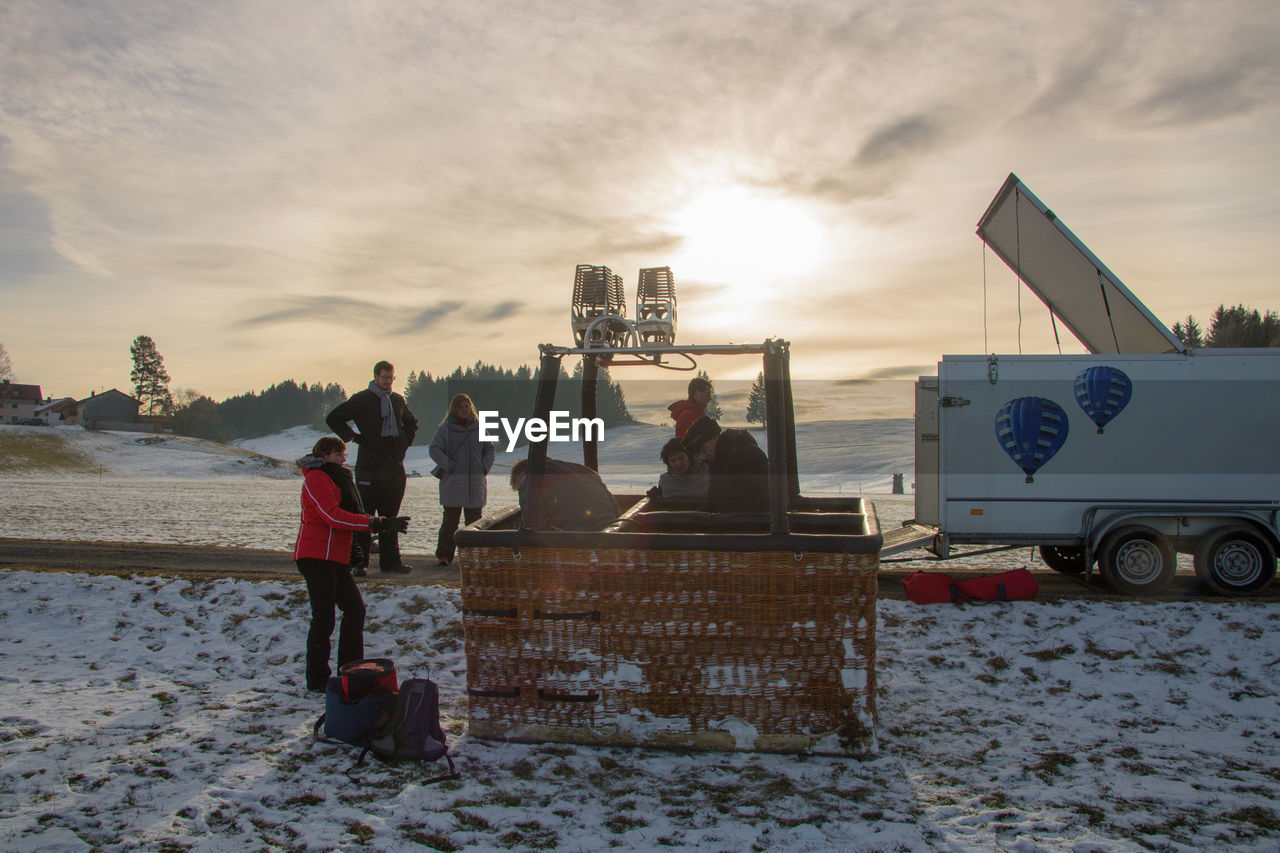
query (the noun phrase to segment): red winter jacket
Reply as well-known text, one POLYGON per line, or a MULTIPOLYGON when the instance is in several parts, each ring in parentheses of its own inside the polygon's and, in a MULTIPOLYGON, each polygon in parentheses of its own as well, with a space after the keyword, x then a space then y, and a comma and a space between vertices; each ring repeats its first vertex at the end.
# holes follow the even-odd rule
POLYGON ((705 407, 692 400, 685 399, 671 403, 668 407, 672 417, 675 421, 675 435, 679 438, 683 438, 693 423, 699 418, 705 415, 705 407))
POLYGON ((292 559, 312 558, 347 564, 350 558, 353 531, 366 531, 370 529, 369 516, 344 510, 339 507, 340 491, 331 478, 322 469, 305 469, 301 498, 301 523, 292 559))

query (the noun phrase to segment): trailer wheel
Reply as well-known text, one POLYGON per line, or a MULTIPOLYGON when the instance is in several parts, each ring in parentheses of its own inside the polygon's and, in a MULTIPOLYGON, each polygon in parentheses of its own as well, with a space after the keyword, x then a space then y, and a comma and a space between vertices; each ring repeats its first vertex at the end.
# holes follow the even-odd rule
POLYGON ((1167 539, 1151 529, 1143 527, 1127 527, 1112 532, 1104 538, 1099 548, 1099 570, 1105 582, 1118 592, 1134 595, 1152 594, 1160 591, 1170 582, 1176 570, 1176 554, 1167 539))
POLYGON ((1236 525, 1216 529, 1202 537, 1196 548, 1194 563, 1197 575, 1215 593, 1226 596, 1240 596, 1254 593, 1268 586, 1277 574, 1276 556, 1268 541, 1251 528, 1243 525, 1236 525))
POLYGON ((1084 572, 1087 568, 1084 561, 1084 553, 1082 548, 1069 546, 1059 546, 1041 545, 1038 550, 1045 564, 1055 571, 1066 574, 1078 574, 1084 572))

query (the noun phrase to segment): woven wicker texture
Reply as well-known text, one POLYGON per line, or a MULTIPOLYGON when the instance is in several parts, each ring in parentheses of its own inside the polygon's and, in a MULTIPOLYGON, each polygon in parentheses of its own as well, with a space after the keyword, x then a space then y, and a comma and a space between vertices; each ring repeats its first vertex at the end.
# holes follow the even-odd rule
POLYGON ((590 549, 469 547, 460 549, 472 735, 509 740, 862 754, 874 748, 876 556, 838 553, 671 551, 590 549))

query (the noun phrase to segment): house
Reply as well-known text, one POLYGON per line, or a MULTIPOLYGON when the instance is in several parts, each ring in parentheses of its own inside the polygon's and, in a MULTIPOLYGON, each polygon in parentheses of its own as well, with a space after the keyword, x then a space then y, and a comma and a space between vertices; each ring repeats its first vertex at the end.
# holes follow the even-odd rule
POLYGON ((35 420, 35 408, 42 403, 41 386, 14 383, 8 380, 0 380, 0 423, 18 424, 35 420))
POLYGON ((138 410, 142 402, 114 388, 101 393, 91 393, 90 397, 78 401, 80 423, 86 429, 139 431, 151 431, 152 427, 139 425, 138 410))
POLYGON ((70 425, 78 425, 78 403, 74 398, 68 397, 49 398, 35 408, 35 419, 51 426, 70 425))

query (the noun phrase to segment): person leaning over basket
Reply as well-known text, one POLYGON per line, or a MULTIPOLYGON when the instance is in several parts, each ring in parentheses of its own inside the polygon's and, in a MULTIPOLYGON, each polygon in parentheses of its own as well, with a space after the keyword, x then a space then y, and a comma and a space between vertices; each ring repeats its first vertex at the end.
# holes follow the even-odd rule
POLYGON ((518 492, 524 527, 535 530, 558 530, 591 531, 600 530, 616 519, 620 513, 619 504, 597 473, 587 466, 547 457, 545 472, 536 494, 531 494, 531 486, 527 476, 528 459, 517 460, 512 467, 510 479, 511 488, 518 492))
POLYGON ((406 516, 387 518, 349 511, 341 505, 358 499, 353 477, 343 464, 346 454, 346 443, 333 436, 325 436, 316 442, 311 455, 298 460, 304 476, 301 497, 301 522, 292 556, 307 585, 311 616, 306 645, 305 677, 308 691, 323 693, 332 671, 330 667, 331 636, 335 622, 334 606, 342 612, 337 655, 338 666, 363 658, 363 630, 365 607, 349 565, 353 533, 365 531, 376 533, 392 530, 404 532, 410 519, 406 516))
POLYGON ((769 508, 769 460, 748 431, 739 429, 722 429, 716 421, 704 415, 691 426, 683 441, 684 447, 691 457, 704 459, 710 467, 710 484, 707 497, 706 510, 710 512, 767 512, 769 508))
POLYGON ((486 477, 494 462, 494 444, 480 440, 474 404, 467 394, 459 394, 453 397, 446 416, 438 428, 429 448, 429 453, 437 467, 431 472, 440 479, 439 491, 443 514, 435 554, 440 566, 451 564, 455 554, 454 534, 464 513, 466 525, 480 518, 487 499, 486 477))
MULTIPOLYGON (((398 516, 405 491, 406 477, 403 461, 407 450, 412 444, 418 428, 418 421, 401 395, 390 391, 395 378, 393 365, 386 361, 378 361, 373 368, 374 378, 367 389, 357 392, 327 415, 326 424, 341 440, 358 443, 359 447, 356 464, 356 477, 364 508, 388 516, 398 516), (347 421, 354 421, 359 432, 353 431, 347 421)), ((412 569, 403 563, 396 531, 385 531, 379 535, 379 567, 382 572, 408 573, 412 569)))

